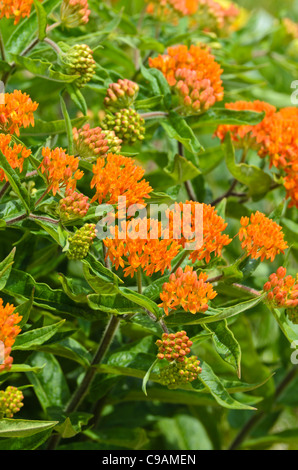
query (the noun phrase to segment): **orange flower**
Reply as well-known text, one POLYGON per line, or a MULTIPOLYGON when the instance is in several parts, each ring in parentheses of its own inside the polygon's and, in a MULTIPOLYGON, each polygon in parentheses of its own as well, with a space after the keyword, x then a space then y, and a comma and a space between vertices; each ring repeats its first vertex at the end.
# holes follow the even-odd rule
MULTIPOLYGON (((20 20, 20 19, 25 17, 29 17, 31 11, 33 0, 0 0, 0 18, 6 17, 7 18, 14 18, 14 24, 17 24, 20 20)), ((38 0, 41 1, 43 0, 38 0)))
POLYGON ((198 81, 206 80, 210 80, 210 86, 213 88, 216 101, 221 101, 223 98, 223 90, 221 77, 222 70, 219 64, 215 61, 214 57, 207 48, 202 45, 198 46, 191 45, 190 50, 186 46, 180 45, 178 46, 168 48, 166 55, 161 55, 155 58, 149 58, 149 63, 150 67, 159 69, 167 79, 170 86, 175 86, 177 82, 176 73, 179 69, 188 69, 196 72, 196 77, 198 81))
MULTIPOLYGON (((3 154, 12 168, 14 169, 18 168, 21 173, 22 171, 25 158, 30 157, 31 151, 21 144, 14 143, 14 145, 10 147, 12 136, 3 134, 0 133, 0 150, 3 154)), ((0 182, 7 178, 4 171, 0 168, 0 182)))
POLYGON ((147 0, 149 3, 147 9, 147 13, 153 15, 157 18, 163 21, 169 21, 176 24, 181 17, 192 15, 197 11, 198 5, 198 0, 147 0))
POLYGON ((276 255, 283 253, 288 247, 287 243, 284 240, 284 235, 280 226, 272 220, 268 218, 263 214, 258 211, 255 214, 251 214, 250 220, 248 217, 242 217, 240 221, 242 227, 241 228, 238 235, 241 242, 242 249, 246 250, 247 254, 254 259, 261 258, 262 262, 265 258, 274 261, 276 255))
POLYGON ((255 102, 240 101, 225 104, 225 108, 228 109, 240 111, 246 110, 265 113, 265 117, 258 125, 220 125, 214 134, 223 141, 227 133, 230 132, 232 140, 235 142, 238 147, 258 147, 258 144, 264 136, 266 136, 270 120, 276 111, 275 107, 263 101, 256 100, 255 102))
POLYGON ((107 256, 117 270, 121 266, 124 270, 124 275, 133 277, 139 268, 143 269, 147 276, 151 276, 153 273, 158 272, 164 273, 165 269, 171 269, 171 262, 179 252, 180 248, 177 240, 162 238, 163 230, 160 222, 153 219, 142 219, 138 218, 125 223, 123 220, 120 229, 117 225, 112 231, 114 237, 105 239, 104 243, 107 248, 107 256))
POLYGON ((0 345, 3 344, 4 346, 4 357, 3 359, 0 348, 0 371, 9 370, 13 361, 13 359, 10 355, 12 347, 18 334, 20 333, 21 329, 17 324, 23 319, 18 313, 14 313, 15 307, 11 304, 7 303, 5 307, 3 305, 3 301, 0 297, 0 345))
POLYGON ((288 18, 284 18, 282 21, 288 35, 292 37, 292 39, 298 39, 298 24, 288 18))
POLYGON ((289 199, 290 199, 289 208, 293 207, 297 207, 298 209, 298 160, 297 163, 293 164, 291 168, 290 169, 286 171, 286 175, 284 179, 284 186, 286 190, 288 200, 289 199))
POLYGON ((37 110, 38 105, 36 102, 32 102, 31 98, 25 93, 23 93, 19 90, 14 90, 14 93, 5 93, 4 100, 4 104, 0 104, 0 131, 2 130, 6 132, 11 134, 15 133, 19 136, 19 127, 27 127, 30 125, 34 126, 34 119, 33 112, 37 110))
POLYGON ((167 315, 169 314, 169 310, 176 310, 177 307, 181 307, 186 311, 188 311, 194 314, 198 312, 206 312, 208 309, 208 301, 214 299, 217 294, 213 289, 212 284, 207 282, 208 277, 206 273, 202 273, 198 276, 191 266, 186 266, 183 272, 181 267, 178 268, 175 274, 171 274, 168 283, 163 284, 163 290, 160 297, 163 302, 158 306, 162 307, 167 315))
POLYGON ((67 190, 71 189, 75 189, 77 180, 81 179, 85 173, 78 169, 79 165, 79 159, 73 156, 68 155, 62 148, 57 148, 53 150, 47 148, 43 148, 42 151, 43 160, 40 166, 42 173, 45 173, 49 186, 48 191, 52 190, 54 195, 56 194, 59 188, 66 187, 67 190))
POLYGON ((132 158, 125 157, 121 155, 112 154, 108 154, 106 158, 98 158, 96 164, 92 166, 94 175, 91 182, 91 188, 96 187, 96 193, 91 202, 98 200, 99 204, 103 202, 110 204, 117 204, 119 196, 126 196, 126 206, 134 204, 144 204, 144 198, 148 198, 152 189, 147 181, 143 179, 144 171, 141 167, 137 166, 132 158))
POLYGON ((213 206, 191 201, 187 201, 184 203, 176 203, 173 210, 168 212, 170 231, 174 239, 177 239, 180 245, 185 248, 188 243, 195 244, 191 251, 189 258, 193 263, 198 260, 205 260, 206 264, 210 262, 212 252, 215 256, 220 257, 223 248, 232 242, 228 235, 221 233, 227 228, 227 223, 218 215, 216 210, 213 206), (202 208, 202 221, 197 220, 197 210, 202 208), (176 220, 177 214, 182 216, 182 223, 176 225, 176 220), (189 205, 189 215, 187 210, 189 205), (182 234, 180 228, 183 227, 182 234))
POLYGON ((283 170, 297 160, 298 148, 297 126, 298 118, 298 109, 293 107, 282 108, 279 112, 274 114, 268 122, 267 127, 262 134, 258 135, 257 141, 260 145, 259 156, 263 158, 268 156, 270 160, 270 167, 274 166, 283 170))
POLYGON ((291 276, 290 275, 286 276, 287 270, 283 267, 279 267, 276 273, 271 274, 268 282, 264 286, 264 291, 268 292, 267 297, 270 302, 275 306, 279 308, 286 308, 290 319, 294 323, 298 324, 298 279, 296 275, 296 279, 291 276))
POLYGON ((210 79, 197 80, 197 72, 187 69, 178 69, 174 77, 178 80, 175 87, 180 98, 181 104, 183 106, 185 114, 189 114, 200 113, 206 111, 215 104, 216 98, 210 79))

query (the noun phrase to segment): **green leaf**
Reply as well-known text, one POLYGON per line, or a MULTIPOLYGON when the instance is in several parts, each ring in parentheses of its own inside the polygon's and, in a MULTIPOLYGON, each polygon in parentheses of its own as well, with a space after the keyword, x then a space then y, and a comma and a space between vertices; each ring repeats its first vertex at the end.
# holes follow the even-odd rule
POLYGON ((38 0, 34 0, 34 4, 36 11, 38 19, 39 31, 39 40, 42 41, 46 37, 47 19, 47 14, 40 1, 38 0))
POLYGON ((143 393, 147 396, 147 384, 150 378, 150 376, 151 372, 157 363, 158 361, 158 359, 156 359, 152 364, 146 373, 143 379, 142 384, 142 389, 143 393))
POLYGON ((216 376, 210 366, 205 362, 202 365, 202 371, 200 375, 199 374, 199 379, 202 383, 208 390, 219 404, 225 408, 231 409, 242 410, 254 410, 256 409, 241 403, 234 399, 227 391, 223 385, 221 380, 216 376))
POLYGON ((205 314, 200 314, 198 313, 194 315, 188 313, 180 312, 174 313, 167 317, 166 320, 167 325, 171 325, 202 324, 207 324, 224 320, 225 319, 231 318, 254 307, 264 300, 266 293, 250 300, 240 303, 231 307, 225 308, 218 311, 209 309, 205 314))
POLYGON ((56 426, 55 429, 61 436, 63 438, 69 438, 73 437, 82 431, 82 427, 87 425, 89 420, 91 419, 93 415, 89 413, 78 412, 74 412, 67 417, 64 422, 56 426))
MULTIPOLYGON (((23 129, 21 131, 21 136, 25 136, 46 137, 53 135, 59 135, 67 132, 65 120, 50 121, 48 122, 36 119, 34 127, 23 129)), ((71 120, 72 127, 80 127, 87 121, 87 117, 74 118, 76 119, 71 120)))
POLYGON ((165 168, 164 170, 173 180, 173 184, 181 184, 188 180, 193 179, 201 173, 199 169, 190 161, 183 157, 177 154, 174 159, 172 167, 165 168))
POLYGON ((34 386, 34 390, 39 401, 44 411, 46 412, 48 408, 55 407, 64 407, 70 398, 70 394, 65 376, 57 360, 54 355, 41 352, 36 352, 31 355, 27 361, 30 366, 39 367, 44 364, 47 364, 39 373, 35 374, 29 372, 26 374, 30 382, 34 386))
POLYGON ((236 164, 235 157, 235 153, 231 138, 227 136, 225 145, 226 149, 226 163, 229 170, 234 177, 240 182, 248 186, 249 190, 249 194, 255 197, 259 197, 266 194, 269 190, 272 182, 270 175, 265 172, 258 167, 244 163, 236 164))
POLYGON ((224 361, 230 364, 236 369, 238 377, 241 378, 241 351, 240 346, 231 330, 229 328, 226 320, 210 324, 204 328, 209 332, 213 334, 212 338, 217 351, 221 357, 224 361))
MULTIPOLYGON (((70 83, 75 81, 78 77, 78 75, 68 75, 58 70, 56 66, 52 63, 46 60, 40 59, 33 59, 31 58, 13 54, 12 57, 16 64, 23 68, 27 70, 36 76, 49 80, 62 83, 70 83)), ((35 0, 38 2, 39 4, 39 0, 35 0)))
MULTIPOLYGON (((9 38, 6 44, 6 50, 10 53, 20 54, 29 43, 31 38, 35 35, 37 27, 37 19, 36 10, 34 10, 28 18, 22 20, 16 28, 12 28, 13 32, 9 38)), ((47 14, 51 13, 52 10, 59 4, 61 0, 43 0, 43 7, 47 14)))
POLYGON ((148 441, 145 430, 141 428, 136 428, 132 429, 129 427, 118 427, 116 428, 108 428, 104 430, 88 430, 84 432, 85 437, 86 435, 90 439, 98 443, 104 443, 109 445, 109 449, 113 446, 126 448, 132 450, 138 450, 142 448, 148 441))
POLYGON ((14 262, 14 255, 15 257, 16 248, 13 248, 9 255, 1 262, 0 263, 0 292, 4 289, 11 272, 12 266, 14 262))
POLYGON ((167 120, 161 120, 160 123, 170 138, 176 140, 182 144, 187 150, 193 154, 197 154, 203 150, 203 148, 193 132, 191 128, 187 123, 185 119, 175 112, 170 110, 167 120))
POLYGON ((38 433, 54 427, 58 423, 55 421, 41 421, 33 420, 11 419, 2 419, 0 422, 0 437, 8 437, 12 438, 28 437, 38 433))
POLYGON ((288 318, 288 317, 285 312, 284 309, 279 309, 271 307, 270 308, 270 309, 280 328, 283 333, 290 343, 297 344, 298 340, 298 325, 293 324, 288 318))
POLYGON ((264 113, 260 113, 252 111, 241 111, 231 110, 224 108, 212 108, 200 116, 192 116, 187 119, 190 126, 194 129, 207 126, 211 126, 213 127, 224 124, 235 125, 255 125, 261 122, 264 118, 264 113))
POLYGON ((267 450, 275 444, 281 445, 282 444, 291 444, 296 446, 298 437, 298 428, 293 428, 291 429, 287 429, 283 431, 270 434, 266 436, 259 437, 254 439, 250 439, 244 442, 239 448, 239 450, 267 450))
POLYGON ((52 325, 47 326, 40 328, 34 329, 19 335, 18 336, 13 347, 14 350, 28 350, 36 346, 38 346, 44 343, 50 339, 62 326, 65 322, 65 320, 61 320, 61 321, 52 325))
POLYGON ((52 427, 44 431, 41 431, 31 436, 19 438, 8 438, 0 440, 0 450, 7 450, 11 451, 20 450, 33 450, 37 449, 48 439, 52 432, 52 427))
POLYGON ((162 102, 163 97, 162 95, 158 95, 145 99, 141 100, 137 100, 134 105, 137 110, 140 110, 151 109, 157 106, 162 102))
POLYGON ((88 109, 86 101, 83 95, 79 89, 75 84, 71 83, 66 85, 67 92, 69 93, 70 97, 83 114, 84 114, 85 117, 87 114, 88 109))
POLYGON ((160 316, 160 310, 158 306, 151 300, 145 296, 125 287, 119 287, 119 293, 126 298, 132 302, 148 310, 153 313, 158 317, 160 316))
POLYGON ((7 160, 0 149, 0 168, 2 168, 6 175, 14 191, 18 196, 22 202, 28 214, 30 213, 30 198, 28 193, 22 184, 20 178, 18 174, 9 164, 7 160))

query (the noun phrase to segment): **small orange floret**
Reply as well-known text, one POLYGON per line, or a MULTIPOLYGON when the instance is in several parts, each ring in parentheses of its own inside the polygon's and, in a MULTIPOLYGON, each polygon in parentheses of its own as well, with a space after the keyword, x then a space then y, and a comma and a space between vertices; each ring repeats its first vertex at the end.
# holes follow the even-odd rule
POLYGON ((48 191, 52 190, 54 195, 55 195, 60 188, 65 187, 67 190, 71 189, 75 189, 77 181, 82 178, 84 173, 78 169, 79 165, 79 159, 73 156, 68 155, 62 148, 57 148, 53 150, 47 148, 43 148, 42 151, 43 160, 40 166, 42 173, 45 174, 48 181, 48 191))
POLYGON ((246 217, 242 217, 240 221, 242 227, 241 228, 238 235, 241 242, 242 249, 246 250, 247 254, 254 259, 261 258, 261 262, 266 259, 273 261, 278 254, 283 253, 288 246, 284 239, 284 235, 281 228, 278 224, 258 211, 254 214, 251 214, 250 218, 246 217))
POLYGON ((176 273, 170 275, 169 281, 163 285, 163 290, 160 296, 162 303, 160 307, 162 306, 167 316, 169 314, 169 310, 176 310, 178 306, 193 314, 200 312, 206 312, 208 308, 208 301, 214 299, 217 294, 213 289, 212 284, 207 282, 208 277, 206 273, 202 273, 198 276, 191 266, 186 266, 183 272, 182 268, 178 268, 176 273))

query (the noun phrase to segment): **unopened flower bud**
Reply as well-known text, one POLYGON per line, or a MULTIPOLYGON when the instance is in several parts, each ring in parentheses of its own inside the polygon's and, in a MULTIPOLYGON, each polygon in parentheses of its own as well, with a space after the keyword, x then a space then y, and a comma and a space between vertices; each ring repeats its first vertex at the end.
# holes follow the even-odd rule
POLYGON ((93 241, 96 236, 96 224, 85 224, 84 226, 77 230, 73 236, 69 240, 69 248, 67 252, 68 259, 73 259, 80 260, 85 258, 88 254, 91 245, 92 245, 93 241))
POLYGON ((74 28, 88 23, 89 19, 89 16, 91 12, 88 5, 88 0, 63 0, 61 7, 60 14, 62 24, 68 28, 74 28))
POLYGON ((12 418, 20 409, 23 405, 23 393, 15 387, 11 386, 8 386, 5 391, 3 390, 0 391, 0 419, 7 418, 12 418))
POLYGON ((144 140, 145 129, 144 125, 145 121, 136 111, 131 108, 123 109, 114 114, 107 114, 102 124, 103 129, 108 130, 114 131, 118 138, 120 138, 124 143, 128 144, 132 144, 139 140, 141 141, 144 140))
POLYGON ((187 358, 182 362, 171 362, 168 366, 161 369, 159 377, 161 383, 171 389, 179 388, 178 387, 192 382, 197 379, 202 370, 200 366, 200 362, 196 356, 192 356, 187 358))
POLYGON ((106 96, 104 100, 104 105, 111 111, 117 111, 121 109, 128 108, 132 106, 137 97, 139 89, 139 86, 135 83, 127 79, 119 79, 117 83, 113 83, 109 85, 106 96))
POLYGON ((82 44, 77 44, 69 49, 67 52, 62 54, 60 58, 65 70, 67 74, 72 75, 79 75, 79 78, 74 82, 80 87, 85 86, 92 78, 95 73, 96 65, 95 61, 93 58, 93 52, 88 45, 82 44))
POLYGON ((99 127, 91 129, 89 124, 85 124, 82 129, 73 128, 73 135, 76 153, 78 153, 81 158, 92 163, 96 161, 97 158, 105 156, 110 153, 116 154, 121 152, 121 148, 122 140, 117 137, 114 131, 104 130, 99 127))

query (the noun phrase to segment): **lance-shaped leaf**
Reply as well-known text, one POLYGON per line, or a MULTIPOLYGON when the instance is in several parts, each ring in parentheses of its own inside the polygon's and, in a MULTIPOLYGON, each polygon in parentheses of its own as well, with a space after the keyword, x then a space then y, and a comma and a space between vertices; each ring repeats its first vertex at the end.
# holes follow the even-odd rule
POLYGON ((4 289, 11 272, 12 266, 14 262, 14 258, 16 250, 16 248, 13 248, 13 249, 10 253, 0 264, 0 290, 4 289))
POLYGON ((0 422, 0 437, 14 437, 12 438, 28 437, 38 433, 54 427, 59 422, 55 421, 41 421, 33 420, 11 419, 2 419, 0 422))
POLYGON ((7 160, 0 149, 0 168, 5 172, 6 176, 12 187, 15 193, 17 194, 26 210, 28 214, 30 211, 30 199, 29 195, 27 191, 22 184, 19 175, 9 164, 7 160))

